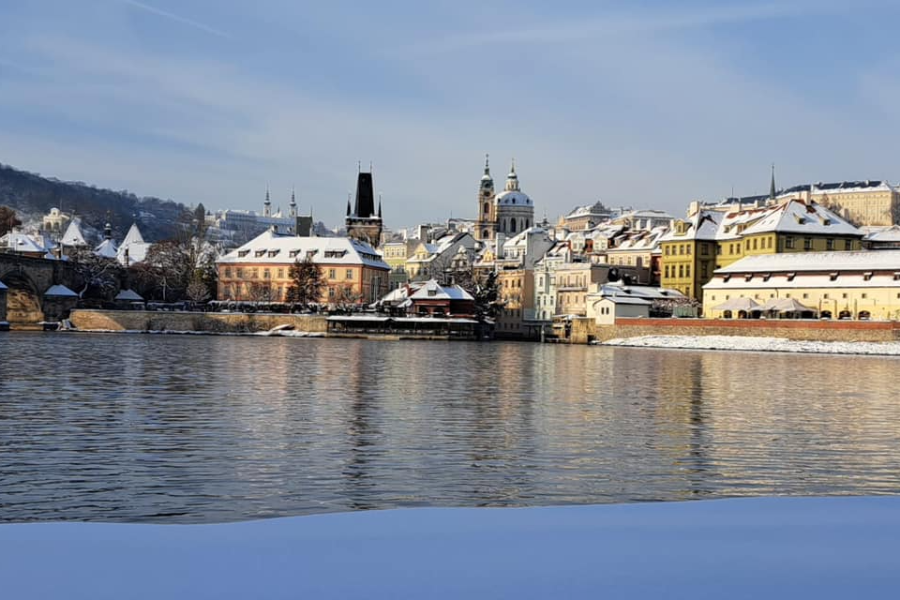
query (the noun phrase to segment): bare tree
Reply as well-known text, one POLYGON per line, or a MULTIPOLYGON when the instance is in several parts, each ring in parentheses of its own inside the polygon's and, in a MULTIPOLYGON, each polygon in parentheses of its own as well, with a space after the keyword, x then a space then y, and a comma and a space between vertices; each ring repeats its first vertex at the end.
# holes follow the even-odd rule
POLYGON ((16 227, 22 224, 21 220, 17 218, 15 211, 11 208, 6 206, 0 206, 0 236, 4 235, 16 227))
POLYGON ((314 263, 311 257, 307 256, 303 261, 298 260, 290 267, 289 276, 291 282, 287 290, 287 302, 305 307, 318 303, 325 284, 320 268, 314 263))
POLYGON ((121 265, 114 259, 101 256, 86 248, 76 248, 69 253, 69 260, 82 283, 82 288, 79 293, 79 298, 83 298, 88 291, 93 289, 102 297, 110 297, 117 290, 124 271, 121 265))

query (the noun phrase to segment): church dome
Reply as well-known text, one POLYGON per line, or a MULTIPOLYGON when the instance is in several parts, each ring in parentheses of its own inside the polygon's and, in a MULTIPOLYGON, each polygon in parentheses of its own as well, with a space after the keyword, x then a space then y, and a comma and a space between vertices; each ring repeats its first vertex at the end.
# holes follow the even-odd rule
POLYGON ((505 206, 532 206, 532 201, 528 195, 523 192, 516 190, 504 191, 496 196, 496 201, 498 205, 505 206))

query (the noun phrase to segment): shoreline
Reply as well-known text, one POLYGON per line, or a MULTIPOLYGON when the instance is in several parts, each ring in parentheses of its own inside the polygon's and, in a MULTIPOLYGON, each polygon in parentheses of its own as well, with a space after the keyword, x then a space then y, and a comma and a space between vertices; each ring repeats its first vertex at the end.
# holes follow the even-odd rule
POLYGON ((719 335, 701 336, 671 335, 651 335, 625 338, 618 338, 591 344, 598 346, 682 350, 699 350, 729 352, 773 352, 778 353, 900 357, 900 342, 832 341, 816 341, 794 340, 777 337, 747 336, 723 336, 719 335))

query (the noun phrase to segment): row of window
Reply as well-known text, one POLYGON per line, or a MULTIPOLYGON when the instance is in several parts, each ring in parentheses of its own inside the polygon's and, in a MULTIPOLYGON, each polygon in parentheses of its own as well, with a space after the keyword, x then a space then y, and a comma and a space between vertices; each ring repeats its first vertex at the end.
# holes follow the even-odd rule
MULTIPOLYGON (((259 279, 259 268, 255 267, 251 268, 246 268, 238 267, 234 270, 235 278, 240 279, 259 279)), ((263 268, 262 273, 262 279, 272 279, 272 270, 268 268, 263 268)), ((354 269, 346 269, 345 274, 345 280, 354 280, 354 269)), ((284 279, 286 270, 283 268, 279 268, 275 271, 277 279, 284 279)), ((232 269, 226 266, 223 273, 224 279, 232 279, 232 269)), ((332 268, 328 270, 328 278, 332 280, 336 279, 337 275, 337 269, 332 268)))
MULTIPOLYGON (((774 237, 754 238, 743 240, 744 251, 769 250, 774 249, 774 237)), ((692 255, 692 244, 680 244, 676 245, 664 245, 664 254, 669 256, 676 255, 692 255)), ((741 241, 714 246, 717 254, 723 254, 726 249, 730 255, 741 254, 741 241)), ((783 240, 783 249, 796 249, 798 240, 792 236, 786 236, 783 240)), ((832 238, 826 238, 826 251, 833 251, 837 249, 837 241, 832 238)), ((803 249, 809 251, 813 249, 813 237, 803 237, 803 249)), ((709 255, 709 248, 711 244, 701 243, 699 246, 701 255, 709 255)), ((853 239, 844 239, 843 250, 853 250, 853 239)))
MULTIPOLYGON (((821 295, 822 300, 834 300, 838 297, 832 298, 830 293, 825 293, 821 295)), ((840 298, 845 300, 850 299, 850 293, 846 292, 842 292, 840 298)), ((867 300, 869 296, 867 292, 863 292, 859 294, 859 299, 867 300)), ((809 299, 810 293, 804 292, 798 295, 801 299, 809 299)), ((761 297, 764 294, 756 293, 751 297, 755 300, 766 299, 761 297)), ((772 299, 776 298, 776 294, 772 292, 768 294, 768 299, 772 299)), ((786 293, 782 296, 785 298, 792 298, 792 293, 786 293)), ((723 299, 726 301, 731 299, 731 295, 726 294, 723 299)), ((716 301, 717 297, 716 295, 711 295, 710 298, 712 301, 716 301)), ((897 299, 900 299, 900 291, 897 294, 897 299)), ((744 297, 743 295, 738 297, 744 297)))

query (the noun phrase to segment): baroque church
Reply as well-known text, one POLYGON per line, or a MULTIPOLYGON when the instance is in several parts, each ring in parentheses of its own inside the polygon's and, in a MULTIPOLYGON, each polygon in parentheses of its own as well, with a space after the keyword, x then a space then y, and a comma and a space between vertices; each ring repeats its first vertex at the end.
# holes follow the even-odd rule
POLYGON ((490 173, 489 156, 486 155, 484 173, 480 181, 475 236, 479 240, 495 240, 498 233, 510 238, 534 225, 534 206, 529 196, 521 191, 513 160, 503 191, 495 193, 493 178, 490 173))

